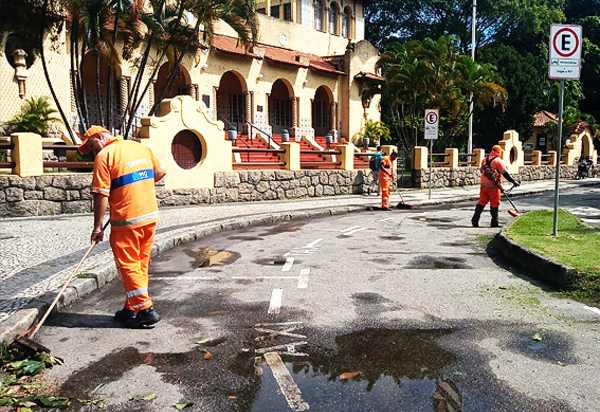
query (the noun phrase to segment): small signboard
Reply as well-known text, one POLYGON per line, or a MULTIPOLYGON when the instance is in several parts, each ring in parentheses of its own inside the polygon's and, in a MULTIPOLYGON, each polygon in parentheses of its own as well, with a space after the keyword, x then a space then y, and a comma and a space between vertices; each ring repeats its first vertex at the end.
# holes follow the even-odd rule
POLYGON ((425 134, 424 138, 428 140, 434 140, 438 139, 439 132, 438 128, 439 124, 439 113, 438 109, 425 109, 425 134))
POLYGON ((579 79, 580 77, 582 46, 582 30, 581 26, 569 25, 552 25, 550 30, 549 61, 549 77, 552 79, 579 79))

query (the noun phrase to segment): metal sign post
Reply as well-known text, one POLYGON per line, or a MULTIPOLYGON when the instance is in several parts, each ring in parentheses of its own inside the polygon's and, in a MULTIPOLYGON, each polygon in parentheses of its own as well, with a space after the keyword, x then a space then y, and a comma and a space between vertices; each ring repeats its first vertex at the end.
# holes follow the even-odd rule
POLYGON ((436 109, 425 109, 425 134, 424 138, 430 141, 430 148, 429 152, 430 156, 429 167, 429 199, 431 199, 432 183, 432 162, 433 140, 437 140, 439 133, 439 111, 436 109))
POLYGON ((582 38, 582 30, 581 26, 567 25, 552 25, 550 30, 549 79, 560 79, 559 117, 556 168, 554 209, 553 230, 553 235, 557 235, 559 200, 560 166, 561 159, 564 97, 565 79, 579 79, 581 68, 582 38))

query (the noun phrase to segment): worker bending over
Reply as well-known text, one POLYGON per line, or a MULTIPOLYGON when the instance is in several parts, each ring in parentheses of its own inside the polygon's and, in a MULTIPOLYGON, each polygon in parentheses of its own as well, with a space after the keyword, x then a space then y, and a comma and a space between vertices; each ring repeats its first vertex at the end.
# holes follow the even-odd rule
POLYGON ((155 310, 148 293, 148 270, 152 245, 159 216, 155 188, 155 183, 167 174, 159 161, 148 148, 139 143, 129 140, 124 140, 119 136, 115 137, 107 130, 99 126, 92 126, 85 134, 79 149, 81 153, 94 152, 95 158, 91 192, 93 196, 94 228, 90 240, 97 243, 103 240, 104 235, 102 222, 108 205, 110 205, 110 220, 111 224, 110 243, 115 259, 117 269, 120 273, 126 294, 124 308, 116 312, 115 319, 131 328, 151 327, 162 319, 155 310))
POLYGON ((381 187, 382 205, 382 210, 393 210, 388 207, 389 203, 390 193, 390 186, 395 179, 394 174, 394 170, 393 166, 398 156, 397 152, 393 151, 389 156, 384 156, 381 161, 381 165, 379 173, 379 182, 381 187))
POLYGON ((508 172, 502 159, 503 149, 498 145, 494 145, 490 154, 483 159, 481 166, 482 173, 481 177, 480 194, 479 200, 476 206, 474 215, 471 220, 473 227, 478 227, 481 213, 488 202, 490 203, 490 211, 492 218, 491 223, 491 227, 499 227, 498 212, 501 198, 502 178, 503 176, 516 186, 520 186, 520 182, 514 180, 508 172))

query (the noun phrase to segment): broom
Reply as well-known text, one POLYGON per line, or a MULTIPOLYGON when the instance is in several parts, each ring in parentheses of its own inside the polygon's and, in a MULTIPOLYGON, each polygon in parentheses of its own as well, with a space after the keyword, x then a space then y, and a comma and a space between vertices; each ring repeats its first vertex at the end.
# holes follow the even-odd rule
MULTIPOLYGON (((72 272, 50 305, 41 319, 37 324, 20 335, 10 344, 10 348, 17 349, 29 357, 32 357, 41 352, 50 353, 50 349, 34 341, 33 338, 37 333, 49 315, 68 286, 76 275, 80 267, 91 252, 96 244, 96 242, 93 242, 72 272)), ((103 228, 103 232, 111 221, 108 219, 103 228)))
POLYGON ((515 186, 514 183, 513 185, 510 189, 506 190, 505 190, 501 187, 500 186, 501 191, 509 202, 513 208, 514 209, 508 210, 509 214, 514 217, 517 217, 521 215, 521 211, 520 213, 511 199, 508 195, 512 190, 515 186))

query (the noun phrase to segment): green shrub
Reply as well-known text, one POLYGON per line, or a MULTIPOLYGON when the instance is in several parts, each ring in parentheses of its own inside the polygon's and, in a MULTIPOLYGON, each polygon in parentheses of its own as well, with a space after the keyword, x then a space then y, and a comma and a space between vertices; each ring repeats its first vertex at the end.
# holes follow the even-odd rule
POLYGON ((41 135, 45 135, 50 124, 59 120, 51 115, 57 113, 57 111, 51 107, 47 97, 43 96, 36 99, 32 98, 27 100, 26 101, 20 113, 7 123, 8 124, 14 127, 14 132, 29 132, 41 135))

